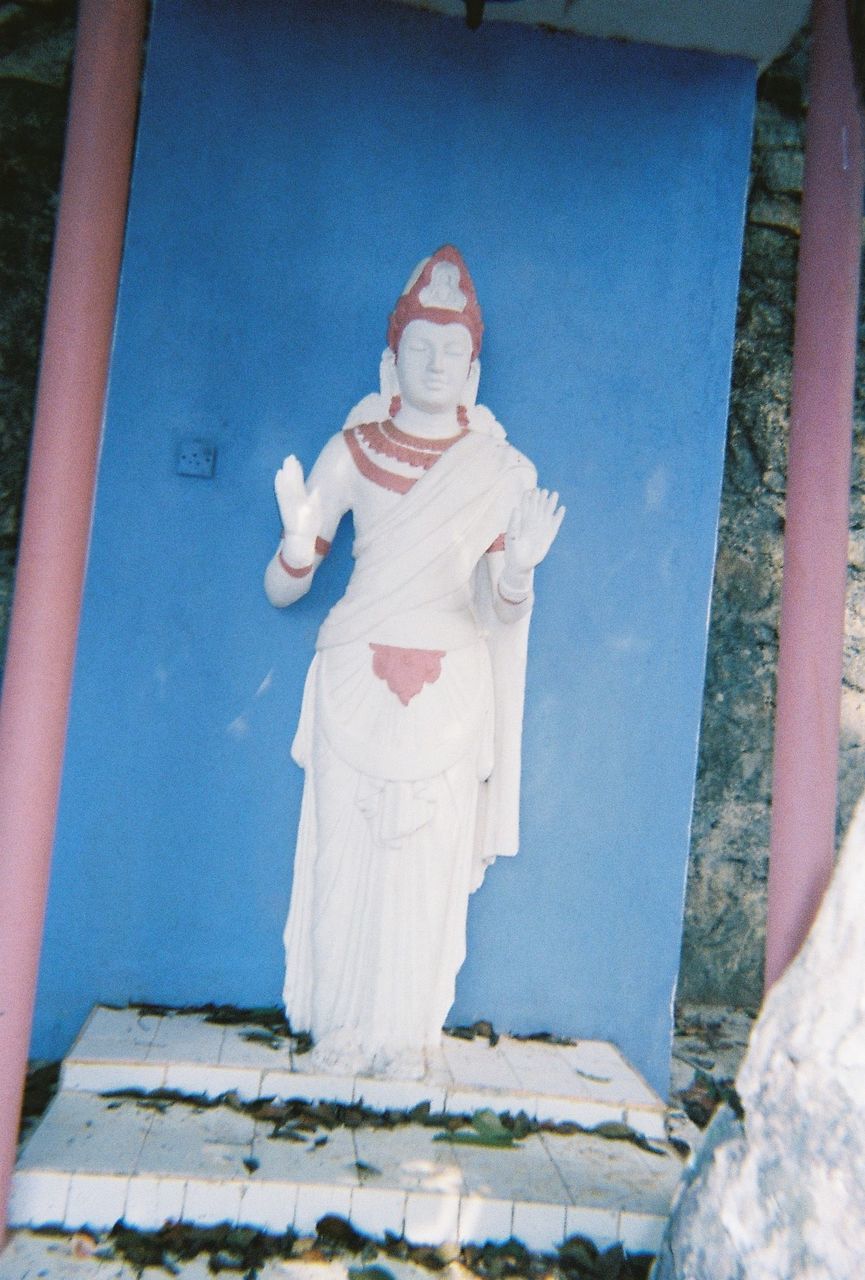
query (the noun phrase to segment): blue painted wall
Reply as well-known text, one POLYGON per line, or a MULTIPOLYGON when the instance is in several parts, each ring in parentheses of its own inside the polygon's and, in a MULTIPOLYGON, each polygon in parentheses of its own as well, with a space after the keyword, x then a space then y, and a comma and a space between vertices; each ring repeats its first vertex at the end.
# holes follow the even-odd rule
POLYGON ((94 1001, 277 1003, 301 774, 288 758, 304 676, 319 623, 349 575, 350 530, 344 528, 309 597, 285 613, 266 604, 260 579, 279 532, 271 475, 289 450, 308 466, 350 406, 375 386, 388 313, 414 262, 444 241, 457 243, 470 263, 487 320, 481 395, 570 508, 561 536, 539 576, 525 726, 522 854, 495 866, 470 912, 470 955, 460 979, 455 1020, 489 1017, 502 1029, 608 1036, 664 1091, 679 945, 755 74, 740 60, 577 39, 493 23, 472 34, 460 22, 384 3, 164 0, 156 8, 147 69, 37 1017, 36 1053, 61 1053, 94 1001), (219 468, 213 481, 177 477, 174 467, 179 440, 199 434, 217 442, 219 468))

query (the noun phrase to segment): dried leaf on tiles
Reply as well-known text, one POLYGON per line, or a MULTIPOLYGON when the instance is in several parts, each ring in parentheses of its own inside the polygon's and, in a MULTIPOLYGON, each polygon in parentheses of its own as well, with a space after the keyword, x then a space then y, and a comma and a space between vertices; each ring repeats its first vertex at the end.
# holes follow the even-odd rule
POLYGON ((595 1126, 587 1132, 612 1140, 627 1141, 652 1154, 662 1156, 666 1154, 664 1150, 651 1144, 644 1136, 625 1123, 617 1121, 604 1121, 595 1126))
POLYGON ((285 1042, 273 1034, 263 1030, 253 1030, 241 1033, 241 1038, 249 1042, 261 1044, 266 1047, 272 1050, 279 1050, 285 1048, 285 1042))
POLYGON ((483 1108, 475 1111, 471 1120, 472 1128, 480 1135, 487 1138, 512 1140, 513 1135, 510 1129, 506 1127, 499 1115, 490 1108, 483 1108))
POLYGON ((515 1148, 517 1145, 509 1134, 506 1138, 494 1138, 482 1135, 472 1130, 463 1130, 453 1133, 443 1133, 434 1135, 433 1141, 447 1140, 459 1145, 472 1145, 490 1147, 501 1149, 515 1148))
POLYGON ((635 1131, 628 1125, 620 1121, 603 1121, 594 1126, 590 1131, 599 1136, 614 1140, 629 1140, 635 1136, 635 1131))
POLYGON ((560 1261, 567 1264, 575 1265, 591 1275, 595 1275, 598 1256, 597 1247, 589 1240, 581 1236, 571 1236, 559 1246, 558 1253, 560 1261))
POLYGON ((344 1249, 354 1253, 360 1252, 366 1242, 365 1237, 355 1229, 350 1222, 338 1215, 328 1214, 319 1219, 316 1225, 317 1240, 320 1244, 332 1248, 344 1249))
POLYGON ((292 1141, 299 1143, 306 1143, 309 1134, 300 1131, 298 1127, 294 1125, 277 1125, 268 1136, 272 1139, 292 1141))
POLYGON ((446 1140, 465 1145, 481 1145, 502 1148, 509 1148, 515 1145, 513 1133, 506 1127, 498 1115, 489 1108, 476 1110, 471 1119, 471 1128, 460 1128, 453 1132, 447 1131, 435 1135, 434 1140, 446 1140))
POLYGON ((603 1084, 607 1084, 611 1083, 611 1078, 607 1076, 601 1076, 584 1070, 577 1067, 573 1067, 574 1073, 579 1077, 588 1081, 603 1084))
POLYGON ((525 1137, 532 1131, 534 1126, 532 1121, 525 1111, 520 1110, 513 1119, 513 1134, 515 1139, 519 1140, 525 1137))
POLYGON ((302 1055, 310 1052, 313 1046, 313 1041, 309 1033, 302 1032, 292 1035, 292 1052, 297 1055, 302 1055))
POLYGON ((340 1118, 339 1113, 340 1109, 339 1105, 326 1102, 320 1102, 316 1109, 316 1119, 330 1129, 334 1128, 338 1125, 340 1118))
POLYGON ((457 1026, 459 1027, 451 1027, 447 1029, 447 1033, 452 1037, 470 1041, 474 1039, 474 1031, 469 1027, 457 1026))

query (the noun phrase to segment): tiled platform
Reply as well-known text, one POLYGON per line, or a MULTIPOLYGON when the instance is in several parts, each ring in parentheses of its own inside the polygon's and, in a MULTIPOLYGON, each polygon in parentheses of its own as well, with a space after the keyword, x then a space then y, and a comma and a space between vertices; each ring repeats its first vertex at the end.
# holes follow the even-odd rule
POLYGON ((648 1138, 664 1138, 664 1104, 612 1045, 590 1040, 567 1046, 502 1037, 494 1047, 481 1037, 470 1041, 448 1036, 443 1037, 444 1062, 438 1071, 418 1082, 312 1074, 304 1070, 305 1055, 293 1055, 287 1042, 272 1047, 256 1026, 225 1026, 209 1022, 201 1015, 177 1014, 151 1015, 99 1007, 94 1010, 63 1065, 62 1088, 100 1092, 129 1088, 151 1090, 163 1088, 215 1097, 230 1091, 247 1100, 268 1096, 363 1103, 369 1107, 406 1109, 427 1100, 434 1110, 462 1113, 489 1106, 498 1112, 522 1110, 540 1120, 573 1121, 588 1128, 607 1120, 625 1122, 648 1138))
POLYGON ((659 1241, 682 1161, 661 1141, 658 1154, 593 1134, 532 1133, 512 1148, 496 1149, 435 1140, 436 1129, 419 1125, 318 1129, 297 1143, 273 1136, 274 1123, 226 1105, 206 1106, 100 1096, 103 1090, 162 1087, 217 1097, 232 1089, 246 1099, 270 1096, 360 1100, 376 1108, 407 1108, 424 1099, 449 1112, 488 1107, 592 1125, 620 1120, 653 1135, 663 1127, 663 1106, 609 1045, 587 1044, 566 1047, 502 1039, 493 1049, 484 1041, 447 1040, 442 1078, 430 1081, 396 1082, 315 1077, 303 1073, 283 1048, 244 1038, 244 1028, 216 1026, 187 1015, 143 1017, 129 1011, 95 1010, 65 1065, 61 1091, 26 1146, 16 1171, 11 1207, 12 1225, 58 1224, 68 1228, 106 1229, 119 1219, 142 1228, 157 1228, 167 1220, 238 1223, 281 1233, 289 1227, 305 1235, 325 1213, 339 1213, 368 1235, 403 1234, 414 1243, 499 1240, 515 1235, 533 1250, 550 1250, 570 1234, 586 1235, 602 1246, 620 1240, 630 1252, 652 1251, 659 1241))

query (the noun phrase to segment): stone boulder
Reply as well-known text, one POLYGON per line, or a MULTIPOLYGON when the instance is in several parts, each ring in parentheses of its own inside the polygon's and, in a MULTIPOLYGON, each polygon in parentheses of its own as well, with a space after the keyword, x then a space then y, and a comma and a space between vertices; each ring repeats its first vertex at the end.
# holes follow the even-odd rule
POLYGON ((736 1082, 743 1113, 738 1117, 728 1106, 715 1115, 694 1163, 685 1173, 652 1276, 653 1280, 848 1280, 863 1274, 863 1232, 865 1228, 865 872, 865 794, 854 813, 831 884, 801 952, 767 996, 736 1082))

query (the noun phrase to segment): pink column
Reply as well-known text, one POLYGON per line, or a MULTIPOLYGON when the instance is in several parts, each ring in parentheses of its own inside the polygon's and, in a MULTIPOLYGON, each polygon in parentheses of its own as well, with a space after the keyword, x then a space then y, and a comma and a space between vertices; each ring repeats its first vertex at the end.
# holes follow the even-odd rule
POLYGON ((0 1229, 5 1222, 31 1025, 95 477, 131 162, 146 4, 144 0, 81 0, 63 177, 20 550, 0 716, 0 1229))
POLYGON ((853 391, 857 329, 863 189, 862 121, 853 71, 844 0, 814 0, 814 26, 795 328, 775 750, 766 963, 766 988, 780 976, 803 942, 832 871, 834 859, 840 706, 848 534, 853 391))

